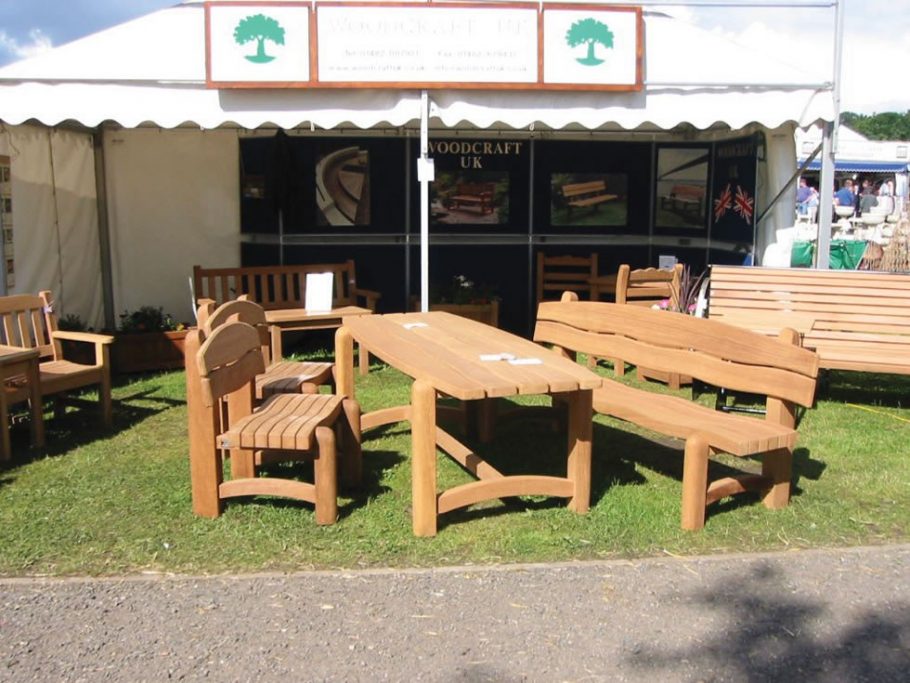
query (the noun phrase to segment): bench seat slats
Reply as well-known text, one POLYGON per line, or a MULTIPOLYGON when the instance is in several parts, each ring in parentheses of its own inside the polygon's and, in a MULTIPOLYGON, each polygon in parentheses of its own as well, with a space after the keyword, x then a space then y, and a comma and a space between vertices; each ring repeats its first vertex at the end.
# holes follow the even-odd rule
POLYGON ((782 448, 794 448, 797 434, 795 430, 764 420, 719 412, 679 397, 647 392, 627 386, 613 380, 605 380, 603 387, 594 391, 593 402, 595 410, 658 432, 678 438, 685 439, 695 434, 702 434, 713 448, 738 456, 744 456, 782 448))

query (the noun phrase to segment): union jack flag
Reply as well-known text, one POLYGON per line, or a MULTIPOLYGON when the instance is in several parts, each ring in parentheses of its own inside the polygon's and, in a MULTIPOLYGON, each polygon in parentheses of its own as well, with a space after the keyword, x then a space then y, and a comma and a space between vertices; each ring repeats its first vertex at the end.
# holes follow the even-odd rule
POLYGON ((748 193, 740 186, 737 189, 734 203, 733 210, 740 214, 747 224, 751 224, 751 220, 754 212, 754 198, 750 197, 748 193))
POLYGON ((714 202, 714 211, 715 221, 719 220, 726 212, 728 210, 733 208, 733 196, 731 186, 728 182, 725 188, 714 202))

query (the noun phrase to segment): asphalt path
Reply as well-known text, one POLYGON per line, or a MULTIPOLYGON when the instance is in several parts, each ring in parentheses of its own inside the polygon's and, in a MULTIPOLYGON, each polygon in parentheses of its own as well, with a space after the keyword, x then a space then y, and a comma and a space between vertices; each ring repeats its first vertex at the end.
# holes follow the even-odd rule
POLYGON ((910 545, 758 554, 534 565, 197 577, 163 575, 99 579, 0 579, 0 681, 472 681, 910 681, 910 545))

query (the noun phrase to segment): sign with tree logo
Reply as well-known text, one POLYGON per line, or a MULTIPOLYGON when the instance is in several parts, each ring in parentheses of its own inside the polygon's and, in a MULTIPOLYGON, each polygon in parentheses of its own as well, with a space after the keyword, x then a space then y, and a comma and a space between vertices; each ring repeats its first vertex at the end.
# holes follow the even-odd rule
POLYGON ((642 58, 641 17, 639 8, 601 8, 593 5, 583 9, 565 5, 545 5, 543 13, 544 35, 544 66, 543 79, 546 84, 586 84, 619 87, 626 86, 630 89, 642 86, 641 63, 642 58))
POLYGON ((310 80, 309 65, 309 21, 310 11, 308 5, 272 5, 264 3, 236 4, 214 4, 206 4, 208 29, 207 56, 208 81, 213 85, 254 82, 263 84, 276 83, 306 82, 310 80))

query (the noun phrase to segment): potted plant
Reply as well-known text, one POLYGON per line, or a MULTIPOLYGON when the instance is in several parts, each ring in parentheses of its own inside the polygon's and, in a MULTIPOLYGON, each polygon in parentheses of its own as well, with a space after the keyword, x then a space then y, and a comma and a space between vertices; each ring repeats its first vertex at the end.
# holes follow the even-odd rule
MULTIPOLYGON (((497 327, 499 320, 499 297, 494 295, 491 288, 485 285, 478 285, 463 275, 456 275, 446 287, 440 288, 431 288, 429 310, 434 311, 444 311, 465 317, 497 327)), ((418 303, 416 297, 412 302, 412 307, 416 309, 418 303)))
POLYGON ((175 322, 171 316, 163 312, 162 307, 144 306, 132 311, 126 311, 120 315, 120 321, 111 353, 113 371, 122 373, 181 368, 184 363, 183 350, 184 340, 188 330, 186 325, 175 322))

